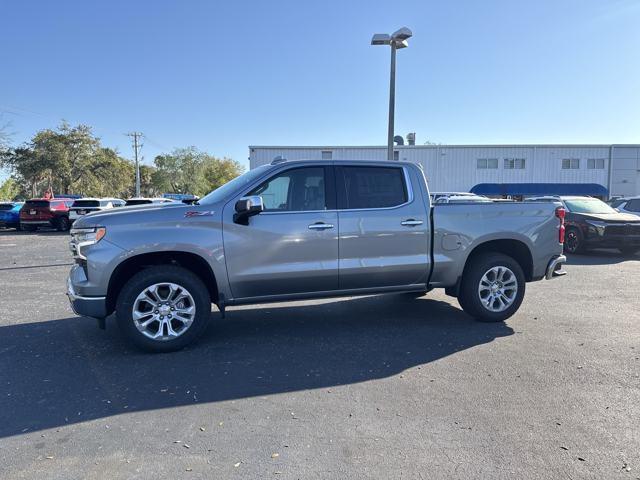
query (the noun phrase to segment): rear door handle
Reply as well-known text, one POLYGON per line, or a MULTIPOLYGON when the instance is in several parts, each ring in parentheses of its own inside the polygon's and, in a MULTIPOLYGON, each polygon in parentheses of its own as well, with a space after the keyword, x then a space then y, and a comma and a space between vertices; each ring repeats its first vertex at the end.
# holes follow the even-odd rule
POLYGON ((406 226, 415 226, 422 225, 424 221, 412 219, 408 219, 401 222, 401 225, 406 226))
POLYGON ((334 225, 332 224, 325 223, 321 222, 317 222, 313 224, 311 224, 307 227, 312 230, 322 230, 334 228, 334 225))

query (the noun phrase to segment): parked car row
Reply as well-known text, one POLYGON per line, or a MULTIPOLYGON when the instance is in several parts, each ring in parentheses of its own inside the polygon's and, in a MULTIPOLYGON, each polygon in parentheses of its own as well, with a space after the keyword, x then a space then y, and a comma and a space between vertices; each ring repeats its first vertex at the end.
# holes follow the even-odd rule
MULTIPOLYGON (((607 203, 595 198, 580 196, 542 196, 527 198, 527 201, 559 203, 566 211, 566 241, 564 247, 565 252, 571 254, 580 253, 591 248, 615 248, 625 254, 632 254, 640 250, 640 197, 624 198, 617 198, 607 203)), ((163 197, 134 197, 126 201, 118 198, 83 198, 79 199, 61 198, 37 198, 22 202, 10 202, 0 203, 0 227, 34 231, 41 227, 55 228, 60 231, 68 231, 75 221, 87 214, 125 206, 181 203, 177 200, 163 197)), ((466 192, 431 192, 430 197, 433 205, 488 203, 500 201, 466 192)))
POLYGON ((70 229, 74 222, 86 214, 127 206, 151 204, 180 203, 173 199, 158 197, 135 197, 126 201, 121 199, 113 198, 83 198, 79 199, 65 198, 36 198, 21 202, 0 202, 0 228, 14 228, 18 230, 33 231, 43 227, 48 228, 53 228, 59 231, 66 231, 70 229))

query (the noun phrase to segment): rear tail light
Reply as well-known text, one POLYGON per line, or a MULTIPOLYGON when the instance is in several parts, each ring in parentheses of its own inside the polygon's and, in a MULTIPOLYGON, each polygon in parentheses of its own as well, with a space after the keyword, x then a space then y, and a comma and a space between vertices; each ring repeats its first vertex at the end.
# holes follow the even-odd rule
POLYGON ((566 210, 562 207, 558 207, 555 211, 555 216, 560 219, 559 236, 559 243, 563 244, 565 239, 565 220, 566 210))

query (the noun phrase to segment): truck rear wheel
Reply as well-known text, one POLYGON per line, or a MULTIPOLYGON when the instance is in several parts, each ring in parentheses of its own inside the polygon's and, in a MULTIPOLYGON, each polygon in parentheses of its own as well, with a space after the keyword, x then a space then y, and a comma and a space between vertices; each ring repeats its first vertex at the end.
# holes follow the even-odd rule
POLYGON ((211 302, 208 290, 200 278, 190 271, 181 267, 170 265, 164 265, 147 268, 133 276, 123 287, 116 302, 116 314, 119 327, 127 339, 140 349, 153 352, 166 352, 179 350, 196 340, 205 331, 211 312, 211 302))
POLYGON ((580 230, 574 227, 569 227, 566 232, 566 236, 564 246, 564 252, 571 254, 577 254, 582 253, 584 249, 583 244, 583 236, 580 230))
POLYGON ((465 270, 460 287, 458 299, 460 304, 464 311, 479 321, 488 322, 501 322, 512 316, 519 308, 523 300, 526 286, 524 274, 519 264, 511 257, 497 253, 491 253, 474 258, 465 270))

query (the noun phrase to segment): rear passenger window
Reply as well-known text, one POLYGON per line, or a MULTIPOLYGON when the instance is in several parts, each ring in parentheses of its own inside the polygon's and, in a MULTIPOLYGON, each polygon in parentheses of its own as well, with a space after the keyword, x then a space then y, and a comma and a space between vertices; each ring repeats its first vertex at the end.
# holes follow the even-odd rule
POLYGON ((276 175, 246 195, 258 195, 262 197, 266 211, 303 211, 326 210, 327 206, 325 195, 325 167, 305 167, 288 170, 276 175))
POLYGON ((341 203, 341 208, 350 209, 375 208, 384 208, 397 206, 407 202, 408 198, 403 169, 395 167, 367 167, 349 166, 342 167, 344 186, 342 193, 343 199, 341 203))

